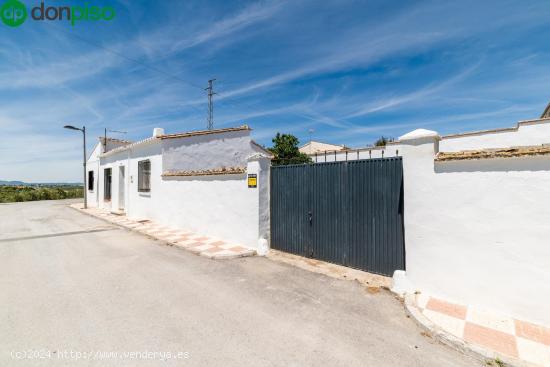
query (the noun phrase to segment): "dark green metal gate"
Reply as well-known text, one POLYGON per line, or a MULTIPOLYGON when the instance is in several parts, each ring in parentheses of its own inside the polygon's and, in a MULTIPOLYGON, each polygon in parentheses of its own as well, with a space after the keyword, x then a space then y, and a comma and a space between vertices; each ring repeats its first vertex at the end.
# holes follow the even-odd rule
POLYGON ((405 270, 405 258, 403 212, 403 173, 401 157, 335 162, 302 165, 274 166, 271 170, 271 247, 275 249, 385 275, 392 275, 394 270, 405 270))

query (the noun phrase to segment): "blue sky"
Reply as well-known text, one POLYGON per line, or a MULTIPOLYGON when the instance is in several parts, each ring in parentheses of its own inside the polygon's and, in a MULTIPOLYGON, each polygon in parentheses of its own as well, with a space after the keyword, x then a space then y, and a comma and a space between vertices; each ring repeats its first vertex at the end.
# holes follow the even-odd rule
MULTIPOLYGON (((118 15, 111 22, 83 22, 74 26, 62 21, 38 22, 28 19, 20 28, 10 28, 0 23, 0 179, 40 182, 81 181, 81 136, 61 128, 64 123, 87 124, 90 149, 106 127, 129 132, 123 137, 134 140, 150 136, 154 127, 164 127, 168 133, 205 128, 207 101, 204 89, 209 78, 216 78, 215 127, 249 124, 257 141, 268 146, 275 132, 293 133, 304 143, 309 139, 308 129, 314 129, 313 139, 356 147, 368 145, 381 135, 396 137, 417 128, 433 129, 442 134, 510 126, 523 119, 537 118, 550 100, 550 3, 546 1, 309 1, 104 1, 88 0, 91 5, 114 6, 118 15)), ((46 5, 79 5, 81 1, 49 0, 46 5)), ((40 4, 38 0, 24 2, 29 8, 40 4)))

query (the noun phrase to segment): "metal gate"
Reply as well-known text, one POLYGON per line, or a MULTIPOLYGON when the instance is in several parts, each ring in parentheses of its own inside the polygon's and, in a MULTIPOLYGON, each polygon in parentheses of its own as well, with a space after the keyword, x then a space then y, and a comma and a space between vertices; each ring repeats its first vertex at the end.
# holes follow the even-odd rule
POLYGON ((271 247, 275 249, 385 275, 392 275, 394 270, 405 270, 405 258, 403 212, 403 173, 401 157, 311 164, 305 165, 273 166, 271 170, 271 247))

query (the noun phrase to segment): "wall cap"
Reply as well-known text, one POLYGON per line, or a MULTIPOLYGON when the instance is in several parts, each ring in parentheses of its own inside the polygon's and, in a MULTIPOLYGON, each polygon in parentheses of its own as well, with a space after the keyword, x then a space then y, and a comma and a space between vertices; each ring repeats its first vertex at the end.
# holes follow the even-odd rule
POLYGON ((225 175, 229 175, 246 173, 246 167, 221 167, 217 168, 200 170, 178 171, 176 170, 167 171, 163 172, 161 176, 164 177, 177 177, 200 176, 225 175))
POLYGON ((421 139, 432 138, 435 140, 439 140, 440 138, 439 134, 435 131, 423 129, 417 129, 415 130, 410 132, 398 138, 399 142, 401 142, 413 140, 417 140, 421 139))
POLYGON ((254 153, 246 158, 248 162, 249 161, 255 161, 264 159, 269 160, 270 160, 274 157, 269 155, 261 153, 254 153))
POLYGON ((453 152, 439 152, 434 160, 437 162, 448 161, 481 159, 500 158, 508 158, 530 156, 535 156, 550 155, 550 145, 543 145, 541 146, 532 146, 514 147, 490 149, 468 150, 453 152))

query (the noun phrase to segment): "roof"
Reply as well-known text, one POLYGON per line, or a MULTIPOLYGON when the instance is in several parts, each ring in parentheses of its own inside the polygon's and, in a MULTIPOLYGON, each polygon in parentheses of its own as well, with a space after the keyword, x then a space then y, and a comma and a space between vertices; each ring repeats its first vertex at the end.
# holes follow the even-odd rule
MULTIPOLYGON (((130 144, 133 142, 131 141, 125 140, 113 138, 107 137, 106 140, 109 142, 111 142, 125 144, 130 144)), ((105 138, 106 137, 98 137, 98 138, 102 144, 104 144, 105 138)))
POLYGON ((252 129, 246 125, 238 127, 208 130, 202 130, 187 132, 170 134, 166 134, 157 136, 149 137, 140 141, 132 142, 126 145, 112 149, 107 152, 100 155, 102 157, 108 156, 117 153, 142 145, 157 142, 166 139, 183 138, 195 136, 207 135, 224 133, 228 132, 243 131, 249 131, 252 129))
POLYGON ((299 151, 303 153, 308 154, 323 153, 327 151, 339 151, 343 150, 348 149, 345 145, 338 145, 316 141, 311 141, 299 147, 299 151))
POLYGON ((151 137, 125 145, 112 149, 106 152, 101 154, 100 157, 104 157, 130 149, 134 147, 159 141, 158 137, 151 137))
POLYGON ((550 145, 542 145, 540 146, 529 146, 505 148, 492 149, 470 150, 454 152, 439 152, 435 160, 436 161, 469 160, 477 159, 500 158, 507 158, 529 156, 537 156, 550 154, 550 145))
POLYGON ((542 114, 540 118, 542 119, 545 118, 550 118, 550 103, 549 103, 542 114))
POLYGON ((216 134, 229 132, 244 131, 248 131, 252 129, 246 125, 243 126, 231 128, 216 129, 210 130, 202 130, 187 132, 171 134, 160 135, 159 138, 162 139, 167 139, 180 138, 196 136, 216 134))

